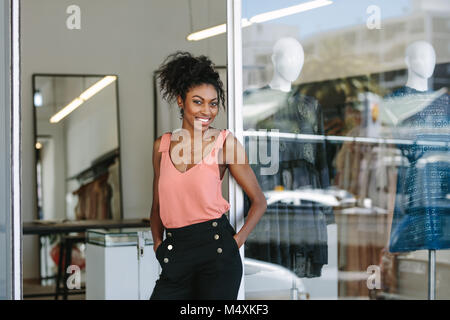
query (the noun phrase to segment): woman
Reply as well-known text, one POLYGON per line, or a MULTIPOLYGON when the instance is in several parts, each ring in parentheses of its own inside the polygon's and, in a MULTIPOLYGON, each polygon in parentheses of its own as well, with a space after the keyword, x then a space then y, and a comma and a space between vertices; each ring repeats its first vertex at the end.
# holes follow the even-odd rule
POLYGON ((176 101, 180 109, 182 128, 164 134, 155 141, 153 151, 154 180, 153 185, 153 201, 150 218, 155 253, 162 269, 150 299, 236 299, 241 281, 243 268, 239 250, 265 211, 267 204, 256 178, 248 163, 245 150, 236 138, 227 130, 219 130, 209 126, 218 114, 220 104, 224 106, 225 96, 222 83, 211 61, 206 56, 194 57, 186 52, 178 52, 168 57, 157 72, 163 97, 169 101, 176 101), (221 183, 227 168, 236 181, 248 195, 252 204, 244 226, 236 233, 225 215, 231 206, 221 195, 221 183), (164 229, 167 237, 162 242, 164 229))

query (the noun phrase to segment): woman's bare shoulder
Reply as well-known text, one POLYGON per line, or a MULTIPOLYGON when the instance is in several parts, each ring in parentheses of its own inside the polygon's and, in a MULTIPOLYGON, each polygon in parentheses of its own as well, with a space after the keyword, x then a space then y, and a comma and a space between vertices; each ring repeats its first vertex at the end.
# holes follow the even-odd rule
POLYGON ((154 142, 154 149, 158 150, 162 139, 162 136, 159 136, 154 142))
POLYGON ((233 147, 233 149, 238 141, 234 134, 230 131, 231 130, 226 129, 228 133, 225 140, 224 145, 228 147, 233 147))
POLYGON ((158 137, 154 142, 153 149, 155 153, 159 153, 158 152, 162 139, 162 137, 167 133, 164 133, 164 134, 158 137))

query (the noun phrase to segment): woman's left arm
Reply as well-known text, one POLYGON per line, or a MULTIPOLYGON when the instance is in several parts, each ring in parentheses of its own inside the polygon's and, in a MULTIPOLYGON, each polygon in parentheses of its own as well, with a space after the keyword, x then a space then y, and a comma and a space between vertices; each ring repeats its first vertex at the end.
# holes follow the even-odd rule
POLYGON ((248 196, 250 200, 251 204, 246 220, 242 228, 236 234, 234 237, 239 247, 242 246, 251 232, 255 227, 266 210, 267 206, 266 199, 261 189, 254 173, 249 164, 245 149, 232 133, 230 132, 226 138, 223 150, 225 151, 223 155, 230 173, 248 196))

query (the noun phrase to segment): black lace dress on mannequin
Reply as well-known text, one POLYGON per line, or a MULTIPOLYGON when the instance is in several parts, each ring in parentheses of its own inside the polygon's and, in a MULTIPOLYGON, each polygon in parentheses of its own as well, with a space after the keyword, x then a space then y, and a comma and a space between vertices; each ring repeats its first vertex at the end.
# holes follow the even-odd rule
MULTIPOLYGON (((308 190, 313 193, 329 186, 329 177, 325 149, 324 139, 315 139, 313 135, 323 135, 323 124, 321 107, 315 99, 293 91, 286 93, 266 86, 256 90, 249 90, 244 93, 244 114, 247 107, 262 112, 255 116, 256 120, 244 121, 244 130, 277 129, 281 132, 309 135, 310 139, 297 140, 280 138, 279 143, 279 167, 275 174, 266 175, 262 173, 261 168, 270 166, 259 164, 250 164, 259 182, 263 192, 272 191, 282 186, 283 190, 292 190, 299 189, 308 190)), ((319 202, 304 200, 293 202, 288 197, 285 201, 278 201, 269 205, 266 212, 246 242, 246 257, 257 259, 281 265, 293 271, 300 277, 321 277, 322 266, 328 263, 327 230, 327 224, 335 222, 331 208, 319 202)), ((247 214, 250 206, 249 197, 244 193, 245 215, 247 214)), ((267 141, 267 152, 270 159, 278 159, 271 154, 270 141, 267 141)), ((249 140, 247 137, 245 144, 247 154, 249 154, 249 140)), ((258 155, 262 144, 258 143, 258 155)))

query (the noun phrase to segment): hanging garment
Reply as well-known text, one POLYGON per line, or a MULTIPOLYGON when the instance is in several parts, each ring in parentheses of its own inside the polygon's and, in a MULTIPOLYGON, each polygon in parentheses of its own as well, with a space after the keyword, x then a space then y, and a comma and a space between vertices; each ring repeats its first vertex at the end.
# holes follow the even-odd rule
POLYGON ((418 134, 440 133, 446 135, 448 132, 450 118, 449 101, 449 95, 431 91, 418 91, 405 85, 386 97, 385 101, 391 102, 385 104, 390 106, 391 113, 395 113, 395 107, 401 108, 402 112, 395 115, 401 121, 395 125, 393 132, 396 138, 415 140, 418 134), (413 110, 419 110, 416 112, 413 110))
MULTIPOLYGON (((357 199, 357 203, 362 203, 367 199, 371 199, 369 208, 356 205, 355 207, 344 209, 340 212, 336 212, 339 238, 338 244, 339 260, 339 270, 345 273, 366 273, 369 266, 379 264, 383 255, 383 251, 388 241, 388 236, 386 227, 388 219, 389 201, 389 192, 393 192, 391 185, 395 180, 396 167, 392 160, 399 154, 398 150, 386 145, 352 141, 343 143, 336 157, 336 177, 335 181, 339 189, 347 190, 357 199)), ((365 281, 355 281, 339 280, 340 295, 344 297, 368 297, 370 292, 365 281)), ((352 136, 364 136, 365 132, 361 127, 355 127, 347 135, 352 136)))
POLYGON ((101 175, 91 182, 81 186, 80 188, 73 192, 73 194, 78 196, 78 202, 75 208, 75 212, 77 220, 91 219, 98 220, 111 219, 111 211, 112 213, 111 205, 112 191, 111 187, 108 183, 109 172, 106 173, 101 175))
POLYGON ((108 171, 109 174, 108 179, 108 184, 111 188, 111 219, 119 219, 122 217, 121 208, 121 198, 120 177, 119 162, 117 159, 113 164, 109 166, 108 171))
MULTIPOLYGON (((329 184, 329 179, 324 140, 314 139, 314 135, 323 135, 323 124, 321 108, 316 99, 297 93, 286 93, 266 87, 257 90, 247 91, 244 95, 244 129, 264 129, 268 131, 275 129, 280 132, 310 135, 311 140, 291 140, 280 138, 278 154, 275 150, 267 149, 268 157, 274 161, 278 160, 279 168, 275 174, 268 175, 262 174, 261 168, 268 166, 258 163, 250 164, 263 191, 272 191, 282 186, 284 190, 294 190, 304 188, 311 190, 327 188, 329 184)), ((266 212, 247 240, 246 245, 246 256, 257 259, 281 265, 292 270, 300 277, 319 277, 324 264, 328 264, 327 239, 327 224, 334 223, 334 217, 331 208, 320 203, 304 200, 294 203, 289 199, 268 205, 266 212)), ((251 205, 248 196, 244 193, 244 211, 246 215, 251 205)), ((267 151, 258 142, 257 147, 257 154, 267 151)), ((244 142, 248 155, 249 149, 249 139, 244 142)))
MULTIPOLYGON (((407 161, 398 169, 397 192, 389 246, 390 252, 399 252, 426 249, 445 249, 450 248, 450 200, 449 196, 450 158, 450 147, 449 122, 450 118, 449 105, 449 96, 446 94, 427 102, 427 106, 417 113, 406 119, 399 124, 397 134, 399 138, 409 139, 413 138, 414 144, 403 144, 398 146, 407 161)), ((411 95, 423 100, 428 97, 429 92, 423 93, 408 87, 403 87, 392 94, 392 97, 411 95)))
MULTIPOLYGON (((439 141, 445 141, 448 146, 414 146, 408 149, 409 162, 399 168, 396 201, 393 220, 391 229, 390 248, 391 252, 411 251, 425 249, 445 249, 450 248, 450 200, 448 196, 450 192, 449 186, 450 178, 450 155, 449 150, 450 138, 446 137, 440 137, 439 141), (414 158, 413 154, 420 155, 414 158)), ((424 136, 419 136, 418 141, 426 141, 424 136)))

